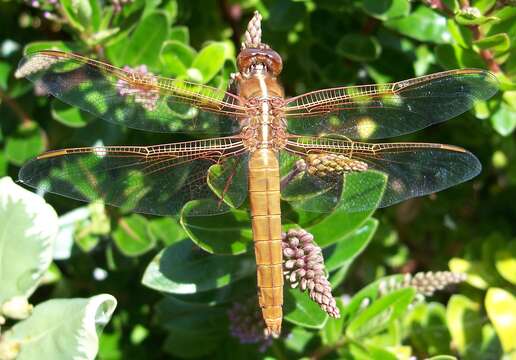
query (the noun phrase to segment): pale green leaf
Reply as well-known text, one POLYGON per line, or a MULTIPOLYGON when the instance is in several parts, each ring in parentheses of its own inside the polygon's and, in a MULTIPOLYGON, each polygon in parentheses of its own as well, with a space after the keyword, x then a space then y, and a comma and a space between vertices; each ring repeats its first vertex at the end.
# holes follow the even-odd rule
POLYGON ((52 258, 52 249, 58 230, 58 216, 52 207, 46 203, 44 199, 14 183, 10 178, 5 177, 0 180, 0 304, 15 296, 22 296, 29 297, 34 291, 50 265, 52 258))

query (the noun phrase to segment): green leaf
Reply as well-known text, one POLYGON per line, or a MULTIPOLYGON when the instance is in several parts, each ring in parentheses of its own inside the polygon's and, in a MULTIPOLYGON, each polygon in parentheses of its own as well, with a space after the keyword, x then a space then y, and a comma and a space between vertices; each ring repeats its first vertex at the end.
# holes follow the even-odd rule
MULTIPOLYGON (((81 250, 85 252, 89 252, 99 243, 101 236, 108 236, 110 232, 111 228, 110 220, 107 215, 105 209, 104 204, 99 202, 93 202, 87 206, 87 216, 81 218, 80 213, 76 218, 73 236, 74 236, 74 241, 81 250)), ((61 216, 60 221, 60 225, 63 224, 61 216)), ((60 238, 61 236, 62 227, 60 227, 60 238)), ((67 215, 72 215, 74 212, 70 213, 67 215)))
POLYGON ((461 26, 457 24, 454 20, 448 18, 447 24, 448 30, 451 36, 455 43, 463 48, 471 48, 473 43, 473 35, 471 31, 468 27, 461 26))
POLYGON ((192 62, 191 67, 197 69, 202 76, 202 83, 206 83, 210 81, 222 68, 224 64, 225 60, 225 47, 224 43, 217 42, 213 42, 202 49, 197 55, 192 62))
POLYGON ((224 307, 218 306, 213 306, 210 304, 202 304, 183 301, 173 296, 167 296, 158 302, 155 308, 155 317, 159 325, 168 331, 179 330, 197 332, 201 332, 207 329, 218 331, 227 329, 228 324, 227 311, 224 307))
POLYGON ((302 292, 298 289, 284 287, 284 319, 293 324, 312 329, 322 329, 328 319, 328 315, 323 311, 315 301, 311 300, 307 292, 302 292))
POLYGON ((479 289, 486 289, 490 286, 488 285, 497 282, 497 274, 493 269, 491 264, 487 264, 481 261, 470 261, 460 258, 452 258, 449 262, 449 267, 452 272, 467 273, 467 278, 466 282, 472 286, 479 289))
POLYGON ((64 13, 70 25, 78 30, 78 31, 83 32, 91 26, 91 19, 93 11, 89 0, 60 0, 61 5, 64 13))
POLYGON ((168 333, 163 345, 163 350, 172 355, 182 358, 206 358, 206 356, 213 353, 221 344, 224 339, 224 331, 203 330, 198 332, 192 332, 181 330, 173 330, 168 333))
POLYGON ((390 19, 407 16, 410 11, 410 2, 407 0, 364 0, 362 4, 364 11, 371 16, 383 21, 390 19))
POLYGON ((336 246, 326 258, 325 262, 326 270, 330 272, 338 269, 342 267, 349 267, 356 257, 363 252, 371 240, 378 226, 378 220, 371 218, 369 218, 357 229, 352 233, 338 240, 336 246))
POLYGON ((28 319, 18 322, 8 331, 3 333, 3 342, 20 346, 20 351, 16 359, 20 360, 41 359, 95 359, 98 351, 98 336, 110 318, 116 306, 116 300, 112 295, 102 294, 86 299, 55 299, 47 301, 36 306, 32 314, 28 319))
POLYGON ((362 62, 372 61, 378 58, 381 52, 381 46, 375 37, 359 34, 347 34, 340 38, 340 39, 336 46, 336 53, 353 61, 362 62))
POLYGON ((502 249, 496 252, 495 257, 495 265, 498 272, 504 279, 508 281, 514 285, 516 285, 516 242, 513 241, 507 245, 507 249, 502 249))
POLYGON ((425 6, 420 5, 414 12, 412 12, 409 16, 398 19, 394 19, 388 20, 384 23, 386 27, 397 31, 404 35, 420 41, 438 43, 448 43, 451 37, 447 29, 447 25, 446 18, 425 6))
POLYGON ((9 75, 11 70, 11 66, 8 62, 0 61, 0 90, 4 90, 3 91, 7 90, 9 75))
POLYGON ((101 0, 88 0, 89 6, 91 10, 91 20, 85 24, 89 26, 94 34, 95 36, 96 34, 100 29, 102 17, 102 7, 100 1, 101 0))
POLYGON ((491 119, 491 123, 493 127, 500 135, 504 136, 508 136, 513 132, 516 127, 516 116, 514 116, 514 112, 506 103, 502 102, 498 110, 492 115, 491 119))
MULTIPOLYGON (((343 338, 344 323, 344 319, 341 317, 337 319, 331 318, 326 322, 324 327, 321 331, 321 337, 323 344, 328 345, 332 345, 336 343, 343 338)), ((345 306, 343 303, 341 297, 336 299, 337 307, 342 311, 345 306)))
POLYGON ((454 18, 456 22, 460 25, 464 26, 483 25, 494 22, 498 22, 500 19, 494 16, 484 16, 476 9, 478 11, 467 11, 469 12, 460 11, 456 14, 454 18))
POLYGON ((32 42, 26 45, 23 52, 25 54, 30 54, 38 51, 45 50, 59 50, 68 52, 73 51, 81 52, 81 49, 75 43, 60 41, 35 41, 37 42, 32 42))
POLYGON ((178 41, 186 45, 190 44, 189 43, 189 31, 188 27, 184 26, 175 26, 173 27, 172 27, 170 32, 169 39, 175 41, 173 40, 178 41))
POLYGON ((479 304, 462 295, 453 295, 450 299, 448 303, 446 315, 449 330, 455 347, 456 347, 460 354, 465 354, 466 350, 475 353, 480 345, 482 337, 481 329, 482 323, 482 317, 479 313, 479 304), (471 344, 476 344, 477 348, 476 349, 470 349, 471 344))
POLYGON ((91 212, 89 206, 82 206, 64 214, 59 217, 59 232, 54 245, 53 254, 53 258, 56 260, 64 260, 70 258, 74 244, 74 237, 76 229, 81 222, 87 222, 91 215, 91 212))
POLYGON ((159 253, 148 266, 143 277, 142 283, 146 286, 159 291, 176 294, 190 294, 220 288, 255 273, 254 257, 244 255, 236 256, 210 255, 199 249, 188 240, 184 240, 168 247, 159 253))
POLYGON ((437 58, 438 63, 442 66, 447 69, 464 68, 481 68, 485 65, 479 54, 470 49, 465 49, 457 45, 446 44, 442 44, 437 46, 434 51, 437 58))
POLYGON ((412 288, 404 288, 392 292, 380 298, 375 301, 353 319, 346 328, 346 334, 355 339, 369 336, 382 330, 404 313, 415 296, 415 290, 412 288))
MULTIPOLYGON (((8 163, 4 153, 2 152, 0 152, 0 177, 3 177, 7 172, 8 163)), ((1 141, 1 137, 0 139, 1 141)))
POLYGON ((481 49, 490 49, 496 51, 503 52, 509 50, 511 42, 509 36, 505 33, 498 34, 482 38, 472 43, 481 49))
POLYGON ((324 248, 339 241, 354 231, 364 223, 374 212, 382 197, 386 182, 386 175, 376 172, 370 171, 362 173, 353 173, 346 176, 344 189, 341 195, 341 199, 338 208, 317 224, 307 228, 306 230, 313 234, 318 245, 324 248), (347 206, 357 201, 361 201, 368 210, 351 212, 347 206))
POLYGON ((141 215, 137 214, 133 214, 129 216, 120 218, 117 223, 117 226, 112 235, 117 246, 124 255, 129 256, 138 256, 148 251, 154 247, 156 243, 156 239, 153 232, 150 229, 149 223, 147 219, 141 215))
POLYGON ((395 360, 400 358, 391 352, 381 347, 370 345, 359 344, 353 341, 350 345, 350 351, 352 355, 354 360, 371 360, 369 359, 376 360, 395 360))
POLYGON ((15 296, 23 296, 28 298, 34 291, 50 265, 52 258, 52 249, 58 230, 58 220, 57 215, 53 208, 45 202, 43 198, 17 185, 8 177, 3 177, 0 182, 0 304, 15 296))
POLYGON ((361 311, 365 304, 369 304, 377 299, 380 295, 378 289, 381 283, 399 283, 403 281, 403 275, 399 274, 385 277, 378 279, 368 285, 355 294, 347 305, 341 313, 341 317, 343 318, 346 323, 355 318, 361 311))
POLYGON ((178 221, 170 217, 163 217, 159 218, 150 220, 149 228, 156 238, 161 241, 167 246, 171 245, 181 240, 185 239, 187 235, 178 221))
POLYGON ((55 99, 52 99, 51 104, 51 113, 53 118, 66 126, 70 127, 77 128, 83 127, 87 125, 91 118, 88 113, 82 111, 78 108, 74 107, 55 99))
POLYGON ((252 238, 251 222, 248 211, 232 209, 231 212, 219 215, 205 216, 188 216, 192 211, 194 212, 198 202, 192 201, 184 206, 181 213, 181 224, 192 241, 205 251, 214 254, 231 254, 235 255, 245 253, 252 243, 252 238))
POLYGON ((44 139, 45 135, 36 122, 23 122, 13 134, 7 137, 5 148, 5 154, 8 161, 18 166, 20 166, 28 160, 40 154, 44 149, 44 139))
POLYGON ((439 355, 426 359, 429 360, 456 360, 458 359, 454 356, 448 355, 439 355))
POLYGON ((416 352, 428 352, 430 355, 442 353, 451 353, 450 347, 451 339, 446 322, 446 310, 445 306, 437 302, 423 303, 416 304, 403 321, 403 327, 406 331, 409 337, 412 346, 416 352))
POLYGON ((505 6, 494 12, 493 15, 500 19, 499 22, 494 23, 490 25, 486 35, 490 36, 501 33, 507 33, 509 37, 513 40, 516 38, 516 7, 512 6, 505 6))
POLYGON ((289 31, 296 26, 296 24, 302 20, 306 12, 306 6, 301 2, 286 0, 278 0, 273 2, 268 10, 270 15, 267 21, 267 26, 274 31, 289 31))
POLYGON ((301 327, 296 326, 292 330, 289 335, 285 339, 285 347, 290 350, 294 351, 298 353, 303 353, 307 344, 313 339, 315 335, 314 332, 308 331, 301 327))
POLYGON ((460 7, 459 0, 442 0, 443 5, 454 13, 459 10, 460 7))
POLYGON ((123 48, 122 55, 117 57, 117 62, 121 65, 122 61, 124 65, 135 66, 144 64, 151 68, 157 67, 159 63, 159 55, 163 42, 168 39, 170 28, 170 21, 168 16, 164 12, 156 11, 151 13, 138 23, 138 24, 123 48))
POLYGON ((189 46, 176 40, 169 40, 164 43, 160 55, 160 61, 166 74, 170 74, 170 76, 175 76, 186 75, 186 71, 191 65, 196 54, 195 50, 189 46))
POLYGON ((487 292, 485 300, 485 305, 489 319, 493 324, 503 349, 506 354, 516 350, 516 299, 509 291, 499 288, 490 288, 487 292))

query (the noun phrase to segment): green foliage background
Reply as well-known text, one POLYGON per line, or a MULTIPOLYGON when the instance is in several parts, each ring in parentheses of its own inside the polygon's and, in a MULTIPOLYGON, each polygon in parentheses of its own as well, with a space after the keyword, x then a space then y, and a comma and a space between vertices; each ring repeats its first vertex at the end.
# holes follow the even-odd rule
POLYGON ((338 212, 324 219, 297 218, 297 222, 311 230, 324 248, 336 296, 342 296, 343 321, 329 320, 317 307, 304 313, 301 306, 314 307, 305 294, 289 290, 284 336, 261 354, 257 345, 241 344, 229 334, 226 309, 254 294, 254 268, 241 265, 249 261, 250 228, 246 213, 236 210, 222 220, 195 220, 156 218, 104 209, 100 204, 88 206, 57 196, 46 196, 61 217, 61 228, 72 229, 73 246, 70 254, 53 262, 49 280, 30 299, 35 304, 50 298, 87 297, 100 293, 113 294, 120 304, 101 338, 98 359, 224 358, 355 358, 362 359, 419 358, 447 354, 466 359, 515 358, 516 288, 516 156, 516 50, 516 7, 512 0, 431 0, 410 3, 404 0, 239 1, 135 0, 123 3, 97 0, 61 1, 57 4, 49 1, 0 1, 0 175, 15 178, 21 164, 47 149, 98 144, 149 144, 190 139, 186 136, 145 133, 108 124, 47 96, 40 96, 29 81, 14 79, 13 73, 23 52, 51 48, 70 50, 121 66, 146 64, 153 73, 185 78, 225 89, 230 74, 235 71, 235 57, 243 31, 254 10, 263 13, 263 40, 283 56, 284 68, 281 79, 289 96, 325 87, 401 80, 447 69, 475 67, 493 70, 500 81, 500 94, 452 121, 407 136, 404 140, 448 143, 463 146, 478 156, 484 166, 481 175, 467 183, 428 197, 410 200, 388 209, 351 218, 338 212), (414 296, 412 289, 402 289, 377 299, 378 279, 397 273, 440 270, 466 272, 469 279, 452 294, 444 292, 408 308, 414 296), (365 310, 357 306, 366 296, 372 304, 365 310), (80 206, 84 215, 69 213, 80 206), (350 296, 355 307, 343 305, 350 296), (168 269, 156 265, 166 260, 168 269), (198 247, 212 254, 206 256, 198 247))

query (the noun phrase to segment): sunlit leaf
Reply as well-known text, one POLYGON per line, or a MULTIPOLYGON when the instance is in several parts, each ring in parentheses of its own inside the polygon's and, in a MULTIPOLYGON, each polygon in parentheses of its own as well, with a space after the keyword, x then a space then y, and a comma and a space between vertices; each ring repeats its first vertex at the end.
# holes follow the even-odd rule
POLYGON ((509 292, 500 288, 490 288, 486 294, 485 305, 488 315, 495 328, 503 348, 506 353, 516 350, 516 298, 509 292))
POLYGON ((93 10, 89 1, 90 0, 60 0, 60 5, 61 3, 63 11, 66 15, 66 18, 70 24, 74 27, 79 31, 85 31, 89 27, 91 23, 91 19, 93 10))
POLYGON ((386 177, 381 174, 373 172, 358 174, 351 174, 346 177, 346 185, 342 193, 339 207, 332 213, 317 224, 307 228, 307 231, 313 234, 319 246, 326 247, 339 241, 359 227, 369 218, 380 201, 382 196, 386 181, 386 177), (359 197, 367 209, 371 210, 352 212, 348 211, 347 204, 352 204, 356 202, 359 197))
POLYGON ((326 255, 325 263, 327 271, 331 272, 342 267, 349 267, 355 258, 366 248, 377 228, 378 224, 378 220, 370 218, 352 233, 337 240, 336 246, 330 250, 329 255, 326 255))
POLYGON ((387 27, 400 32, 402 34, 420 41, 427 41, 437 43, 442 43, 449 42, 451 37, 447 29, 447 25, 446 18, 443 16, 425 6, 421 5, 407 17, 389 20, 384 23, 387 27))
POLYGON ((298 289, 287 288, 289 289, 284 291, 284 319, 289 322, 306 328, 317 329, 321 329, 325 324, 328 319, 328 315, 323 311, 315 301, 311 300, 307 292, 302 292, 298 289))
POLYGON ((382 330, 390 323, 402 315, 415 296, 415 290, 412 288, 404 288, 392 292, 374 301, 352 320, 346 328, 346 334, 354 338, 362 338, 373 334, 382 330))
POLYGON ((516 250, 515 252, 516 245, 515 241, 507 245, 507 249, 502 249, 496 252, 495 259, 495 265, 498 272, 504 279, 510 282, 514 285, 516 285, 516 250))
POLYGON ((204 216, 189 216, 190 211, 195 211, 196 202, 189 202, 183 209, 181 213, 181 223, 191 240, 207 252, 214 254, 241 254, 247 251, 252 243, 252 238, 251 221, 248 211, 245 211, 233 209, 229 212, 221 215, 204 216))
POLYGON ((302 327, 297 326, 292 329, 289 335, 285 340, 285 345, 287 349, 294 351, 298 353, 303 353, 306 346, 315 336, 315 332, 309 331, 302 327))
POLYGON ((178 41, 184 44, 189 44, 189 31, 188 27, 184 26, 175 26, 173 27, 172 27, 169 35, 169 39, 175 41, 173 40, 178 41))
MULTIPOLYGON (((446 315, 448 325, 452 338, 454 346, 458 349, 459 353, 464 354, 470 344, 480 345, 482 336, 481 331, 481 324, 482 326, 481 316, 479 313, 479 304, 462 295, 453 295, 449 301, 448 304, 446 315)), ((474 352, 474 349, 469 350, 474 352)))
POLYGON ((363 0, 363 7, 366 13, 378 19, 382 20, 395 19, 393 18, 403 17, 408 15, 410 11, 410 2, 407 0, 363 0))
POLYGON ((185 75, 187 70, 191 65, 196 53, 194 49, 177 40, 169 40, 163 44, 160 55, 160 60, 165 74, 169 74, 171 76, 178 76, 185 75))
POLYGON ((171 245, 181 240, 186 238, 187 235, 184 231, 182 227, 176 219, 169 217, 163 217, 159 218, 150 220, 149 226, 150 230, 158 240, 162 241, 166 246, 171 245))
POLYGON ((194 245, 188 240, 184 240, 168 247, 159 253, 148 266, 141 282, 146 286, 159 291, 176 294, 191 294, 223 287, 242 278, 255 274, 255 267, 254 258, 247 255, 233 256, 216 255, 208 254, 194 245))
POLYGON ((509 36, 505 33, 500 33, 502 34, 498 34, 482 38, 472 43, 481 49, 491 49, 495 51, 499 51, 501 52, 505 51, 509 49, 511 44, 509 36))
POLYGON ((481 68, 485 65, 479 54, 470 49, 466 49, 461 47, 457 45, 447 44, 443 44, 439 45, 435 48, 435 53, 438 63, 442 66, 447 69, 464 68, 481 68))
POLYGON ((159 62, 159 56, 162 44, 168 38, 170 30, 170 21, 168 16, 164 12, 156 11, 151 13, 138 23, 137 27, 131 35, 128 42, 126 42, 121 56, 118 59, 118 65, 138 66, 144 64, 151 68, 156 67, 159 62))
POLYGON ((77 128, 86 126, 89 122, 90 116, 76 107, 73 107, 58 100, 53 99, 51 103, 51 112, 54 119, 69 127, 75 127, 77 128))
POLYGON ((192 61, 191 67, 197 69, 202 76, 202 83, 206 83, 210 81, 222 68, 225 60, 225 48, 224 44, 220 43, 214 42, 203 48, 192 61))
POLYGON ((491 122, 493 127, 500 135, 504 136, 508 136, 513 132, 516 127, 516 118, 514 115, 514 111, 509 106, 502 102, 498 110, 493 114, 491 118, 491 122))
POLYGON ((47 301, 36 306, 31 316, 27 319, 17 323, 9 330, 3 333, 2 341, 18 344, 21 350, 16 358, 20 360, 41 359, 95 359, 98 351, 98 337, 104 327, 110 319, 117 303, 113 295, 103 294, 86 299, 79 298, 71 299, 55 299, 47 301))
POLYGON ((14 183, 10 178, 6 177, 0 179, 0 264, 2 264, 0 274, 0 304, 9 299, 16 296, 29 297, 34 291, 47 270, 52 260, 52 249, 58 230, 58 220, 57 215, 53 208, 46 203, 44 199, 14 183))

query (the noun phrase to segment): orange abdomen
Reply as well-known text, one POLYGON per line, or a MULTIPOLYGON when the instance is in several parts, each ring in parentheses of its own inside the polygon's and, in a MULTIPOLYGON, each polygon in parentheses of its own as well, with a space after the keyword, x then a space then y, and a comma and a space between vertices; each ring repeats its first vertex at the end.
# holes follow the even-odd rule
POLYGON ((259 302, 267 328, 267 333, 278 337, 281 331, 283 296, 283 279, 281 233, 280 186, 279 167, 277 155, 272 149, 258 149, 252 153, 249 163, 249 192, 253 234, 256 258, 258 294, 259 302))

